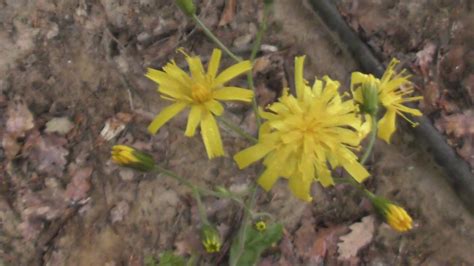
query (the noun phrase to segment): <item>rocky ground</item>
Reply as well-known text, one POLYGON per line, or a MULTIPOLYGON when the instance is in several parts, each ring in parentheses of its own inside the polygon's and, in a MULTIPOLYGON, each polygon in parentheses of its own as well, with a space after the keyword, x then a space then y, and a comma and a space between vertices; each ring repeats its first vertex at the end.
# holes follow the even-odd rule
MULTIPOLYGON (((188 189, 165 177, 139 173, 116 166, 109 159, 111 145, 128 144, 152 153, 156 160, 196 183, 209 186, 223 184, 235 190, 243 189, 256 179, 256 169, 238 170, 231 156, 249 144, 225 129, 222 134, 228 156, 210 161, 203 156, 204 149, 199 137, 184 138, 185 115, 175 118, 155 136, 148 135, 146 128, 154 115, 166 105, 156 92, 156 85, 143 76, 147 67, 159 68, 171 58, 184 65, 183 57, 174 51, 180 47, 207 60, 214 45, 169 1, 140 0, 58 1, 0 0, 0 166, 0 265, 141 265, 168 249, 185 256, 195 249, 203 254, 202 261, 212 265, 225 264, 228 241, 220 254, 208 255, 199 249, 196 238, 197 210, 188 189)), ((348 187, 340 185, 327 190, 314 186, 315 201, 310 204, 299 201, 290 195, 284 182, 278 183, 271 193, 259 195, 258 208, 274 214, 285 224, 285 233, 281 242, 265 253, 260 265, 372 264, 377 265, 473 265, 474 218, 465 208, 447 181, 450 177, 433 162, 429 148, 403 125, 394 140, 394 146, 378 142, 369 166, 374 175, 367 183, 371 189, 405 206, 415 220, 415 229, 405 234, 396 233, 374 216, 369 203, 348 187)), ((408 1, 342 0, 337 2, 341 14, 385 64, 394 56, 413 72, 418 92, 425 97, 420 107, 461 157, 473 165, 474 40, 473 7, 469 1, 408 1)), ((292 84, 293 60, 295 55, 307 54, 306 77, 329 75, 347 85, 352 71, 358 70, 358 65, 339 45, 308 5, 299 1, 275 1, 270 24, 255 70, 259 104, 265 105, 275 100, 283 87, 292 84)), ((244 57, 248 56, 262 13, 262 1, 250 0, 236 1, 204 0, 198 3, 199 15, 232 50, 244 57)), ((237 230, 241 211, 228 201, 207 198, 208 212, 226 237, 237 230)), ((229 104, 229 118, 251 132, 256 130, 250 110, 247 105, 229 104)), ((232 60, 226 57, 223 64, 230 65, 232 60)), ((246 86, 244 77, 236 82, 246 86)))

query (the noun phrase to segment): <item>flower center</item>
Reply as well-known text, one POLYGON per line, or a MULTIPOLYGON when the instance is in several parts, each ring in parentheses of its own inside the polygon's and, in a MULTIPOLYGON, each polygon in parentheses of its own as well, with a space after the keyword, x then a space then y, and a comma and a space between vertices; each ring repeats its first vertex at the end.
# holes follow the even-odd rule
POLYGON ((211 97, 210 89, 209 88, 198 83, 194 83, 192 87, 192 98, 197 102, 202 103, 208 101, 211 97))

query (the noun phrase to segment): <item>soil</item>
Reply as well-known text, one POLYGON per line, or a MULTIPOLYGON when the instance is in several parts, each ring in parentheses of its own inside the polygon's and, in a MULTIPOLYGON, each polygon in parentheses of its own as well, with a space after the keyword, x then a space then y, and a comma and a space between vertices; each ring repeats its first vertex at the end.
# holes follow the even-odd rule
MULTIPOLYGON (((237 230, 242 210, 225 200, 205 198, 208 214, 227 238, 222 253, 213 255, 205 254, 197 241, 197 208, 187 188, 162 175, 145 174, 118 167, 110 161, 110 147, 116 144, 127 144, 148 151, 163 165, 196 183, 210 187, 223 184, 235 191, 244 190, 255 180, 258 166, 239 171, 231 156, 250 144, 222 128, 226 157, 208 161, 200 137, 186 138, 183 133, 186 123, 186 114, 174 118, 153 137, 145 130, 154 115, 167 105, 156 92, 156 85, 144 76, 147 67, 160 68, 170 59, 185 67, 183 56, 175 50, 181 47, 207 61, 214 45, 168 0, 117 1, 109 0, 94 1, 0 0, 0 149, 0 265, 142 265, 151 257, 157 258, 167 249, 187 257, 194 248, 199 253, 203 264, 225 265, 230 235, 237 230)), ((260 193, 257 207, 273 214, 286 225, 283 240, 264 255, 259 265, 369 264, 374 265, 473 265, 474 217, 463 205, 448 182, 449 178, 433 161, 428 146, 418 139, 403 125, 398 131, 391 146, 379 141, 368 165, 373 175, 366 184, 371 190, 404 206, 414 219, 416 228, 405 234, 397 234, 379 219, 375 220, 370 242, 356 251, 357 255, 347 260, 338 259, 337 242, 373 211, 369 203, 349 187, 339 185, 329 189, 313 186, 314 202, 305 203, 293 198, 282 180, 268 193, 260 193)), ((338 1, 340 12, 386 64, 395 55, 409 68, 417 71, 414 79, 425 99, 420 108, 436 122, 454 114, 464 114, 472 109, 473 100, 468 100, 474 73, 472 19, 474 6, 468 1, 403 1, 338 1), (430 58, 431 44, 437 47, 430 58), (420 50, 427 54, 420 62, 420 50)), ((292 86, 293 56, 306 54, 305 77, 309 79, 327 74, 348 86, 351 72, 358 70, 358 65, 333 39, 331 33, 306 4, 299 1, 275 1, 269 28, 264 39, 265 49, 258 55, 261 67, 255 75, 259 104, 265 105, 275 100, 284 86, 292 86)), ((225 4, 224 0, 204 0, 197 3, 199 15, 224 43, 241 56, 248 57, 262 12, 262 2, 255 0, 237 1, 235 16, 219 27, 225 4)), ((249 105, 229 104, 227 117, 255 134, 255 126, 249 105)), ((439 128, 468 162, 473 131, 455 135, 442 124, 439 128)), ((224 65, 233 64, 232 59, 225 57, 224 65)), ((236 81, 245 87, 245 79, 236 81)))

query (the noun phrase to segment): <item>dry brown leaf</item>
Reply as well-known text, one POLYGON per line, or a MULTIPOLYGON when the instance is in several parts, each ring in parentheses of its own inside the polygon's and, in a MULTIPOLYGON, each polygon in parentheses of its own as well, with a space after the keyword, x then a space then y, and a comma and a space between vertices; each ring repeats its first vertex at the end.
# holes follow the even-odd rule
POLYGON ((65 195, 66 200, 70 202, 77 202, 86 198, 91 187, 90 181, 90 177, 93 171, 93 167, 86 167, 75 171, 69 184, 67 185, 65 195))
POLYGON ((32 113, 30 112, 26 104, 21 100, 15 99, 8 107, 7 111, 8 119, 6 123, 6 130, 11 136, 16 137, 24 137, 26 131, 31 130, 34 126, 32 113))
POLYGON ((67 162, 66 157, 69 153, 69 151, 63 147, 68 142, 65 138, 54 135, 49 135, 41 136, 39 132, 35 131, 29 135, 23 148, 23 154, 27 154, 28 157, 31 164, 38 172, 55 176, 62 176, 65 166, 67 162))
POLYGON ((256 74, 265 70, 271 65, 271 61, 269 56, 263 56, 256 59, 253 68, 253 73, 256 74))
POLYGON ((474 135, 474 109, 468 110, 461 114, 456 114, 447 116, 443 116, 438 120, 437 120, 435 124, 437 128, 447 134, 451 134, 458 138, 461 137, 474 135))
POLYGON ((226 3, 225 7, 221 16, 218 26, 222 26, 226 25, 232 21, 235 15, 237 1, 235 0, 227 0, 226 3))
POLYGON ((435 53, 437 48, 435 44, 431 42, 427 42, 429 43, 426 43, 422 50, 418 51, 416 55, 416 60, 415 64, 419 67, 422 74, 425 79, 428 78, 429 74, 429 70, 435 53))
POLYGON ((294 240, 295 250, 296 254, 300 257, 308 258, 311 254, 310 255, 310 250, 313 245, 316 234, 315 227, 312 221, 304 221, 300 228, 296 231, 294 240))
POLYGON ((108 141, 112 139, 124 130, 126 126, 132 119, 132 115, 127 113, 120 112, 115 115, 115 116, 111 118, 106 121, 105 125, 100 134, 106 141, 108 141))
POLYGON ((363 248, 371 242, 374 234, 374 216, 370 215, 363 218, 361 222, 355 223, 350 226, 351 232, 346 235, 340 237, 341 242, 338 245, 338 251, 339 255, 338 259, 343 260, 352 260, 350 259, 356 257, 359 250, 363 248))
POLYGON ((337 242, 340 234, 347 232, 347 226, 341 225, 337 225, 339 226, 334 226, 327 228, 322 229, 318 231, 316 235, 310 252, 310 256, 309 260, 312 265, 317 265, 321 264, 325 262, 325 257, 329 255, 330 256, 336 254, 337 246, 337 242))

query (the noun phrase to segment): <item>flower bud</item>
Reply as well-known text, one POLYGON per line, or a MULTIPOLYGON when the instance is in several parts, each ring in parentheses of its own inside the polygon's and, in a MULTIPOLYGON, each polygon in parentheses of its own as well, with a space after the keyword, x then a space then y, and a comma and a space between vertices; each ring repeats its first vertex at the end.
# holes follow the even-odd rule
POLYGON ((373 195, 370 198, 374 206, 377 211, 393 229, 399 232, 404 232, 412 229, 412 224, 413 222, 410 216, 403 207, 395 204, 384 198, 373 195))
POLYGON ((188 16, 190 16, 190 17, 194 15, 196 11, 196 8, 193 2, 193 0, 176 0, 176 3, 179 8, 188 16))
POLYGON ((257 231, 262 232, 266 230, 266 223, 263 221, 261 220, 255 223, 255 227, 257 231))
POLYGON ((112 147, 111 156, 112 154, 112 160, 116 163, 122 166, 129 167, 141 171, 145 172, 150 171, 154 169, 155 163, 151 155, 140 151, 132 147, 124 145, 116 145, 112 147))
POLYGON ((378 84, 377 80, 374 76, 370 75, 369 74, 367 81, 362 84, 363 107, 363 110, 367 113, 371 115, 375 115, 378 111, 379 106, 378 91, 378 84))
POLYGON ((219 252, 221 247, 221 240, 220 235, 217 229, 213 226, 209 224, 205 224, 201 229, 201 241, 206 251, 206 252, 211 253, 219 252))

